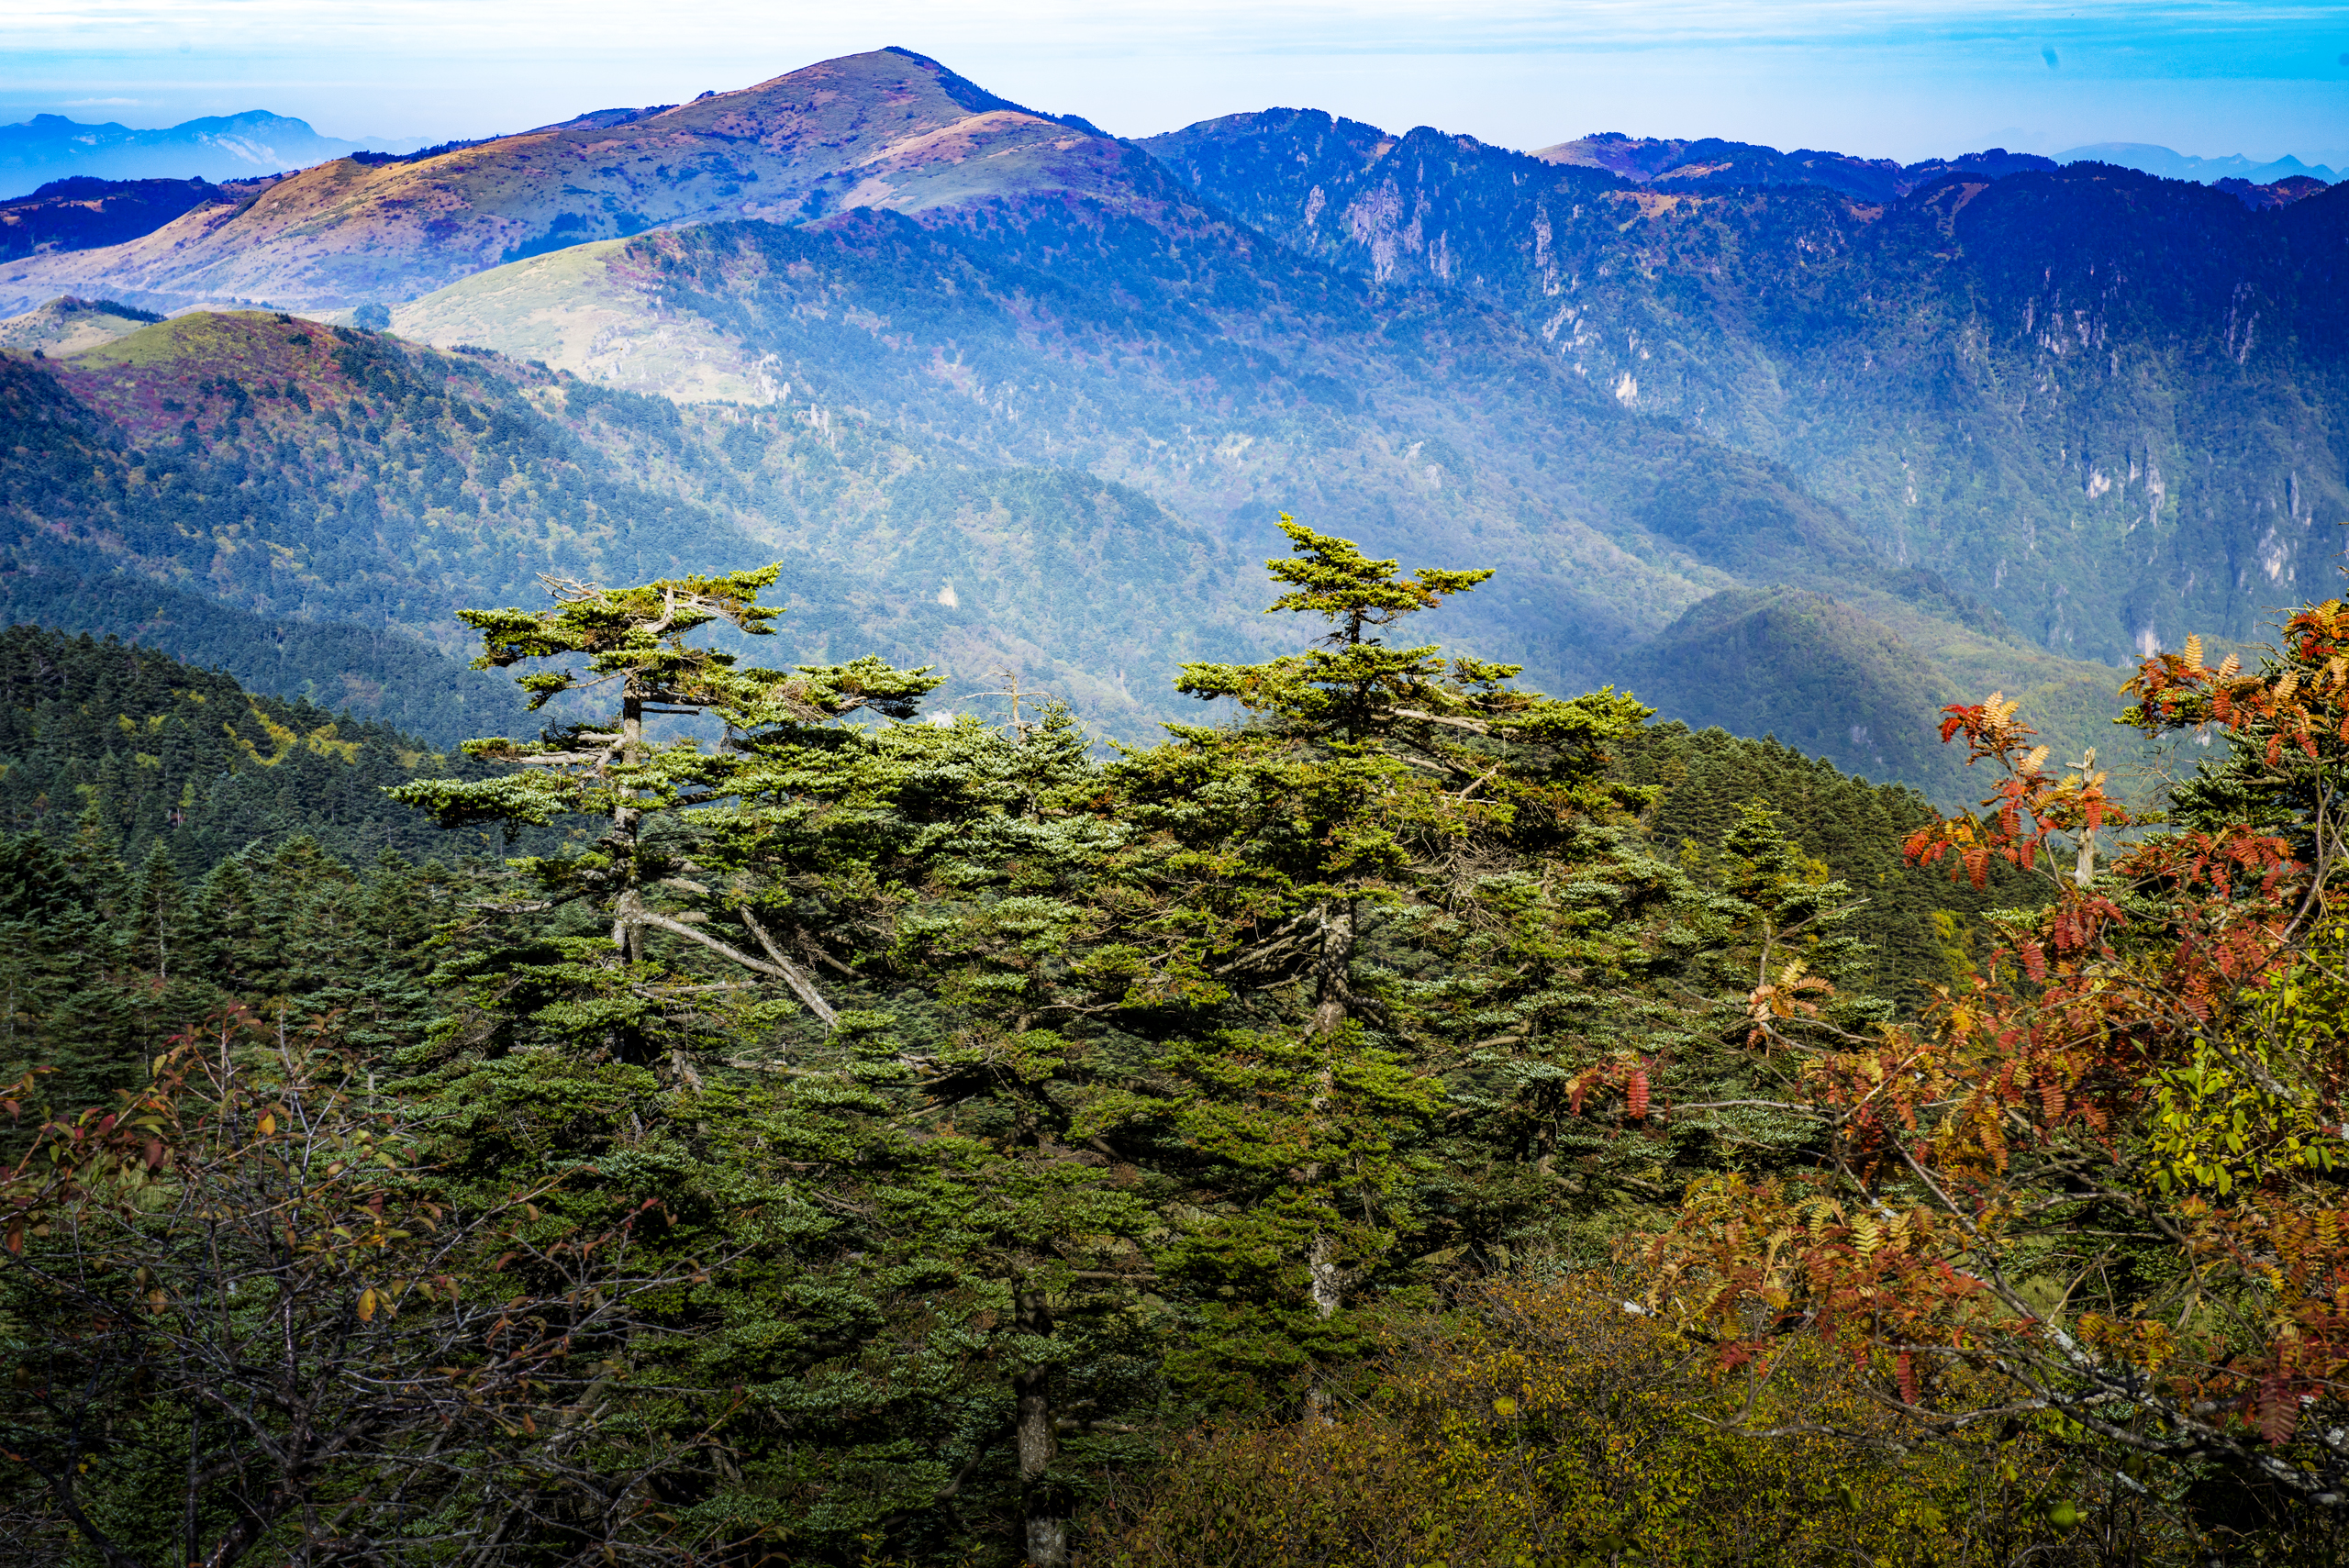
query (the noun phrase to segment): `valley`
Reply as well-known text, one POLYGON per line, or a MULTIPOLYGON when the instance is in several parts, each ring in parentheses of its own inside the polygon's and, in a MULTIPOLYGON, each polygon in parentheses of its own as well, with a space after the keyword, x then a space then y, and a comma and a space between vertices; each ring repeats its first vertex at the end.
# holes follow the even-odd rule
MULTIPOLYGON (((537 17, 443 6, 415 32, 445 50, 523 26, 529 65, 462 112, 560 122, 403 150, 335 143, 260 111, 141 132, 41 118, 1 141, 0 433, 0 1562, 448 1568, 2171 1568, 2339 1561, 2349 1537, 2349 611, 2335 586, 2349 489, 2349 190, 2293 160, 2195 161, 2140 143, 1908 158, 1553 127, 1531 150, 1277 107, 1126 139, 893 47, 710 92, 655 47, 575 76, 576 50, 706 26, 705 14, 537 17), (683 100, 573 113, 542 92, 559 86, 683 100)), ((2098 59, 2065 37, 2018 55, 2033 102, 2076 113, 2098 59)), ((373 10, 268 19, 340 48, 395 46, 373 10)), ((210 45, 146 52, 195 106, 210 45)), ((1513 50, 1559 95, 1596 68, 1513 50)))
POLYGON ((669 108, 601 111, 545 130, 417 155, 340 160, 178 217, 128 242, 37 255, 0 270, 22 314, 0 332, 83 414, 91 443, 151 444, 167 381, 255 384, 239 415, 176 430, 178 460, 244 492, 255 462, 327 462, 325 524, 265 506, 195 529, 131 548, 115 499, 15 507, 20 548, 58 583, 106 569, 246 613, 453 650, 450 606, 515 593, 550 563, 789 562, 798 654, 874 649, 939 663, 955 694, 990 689, 1004 671, 1064 694, 1103 734, 1131 739, 1186 711, 1157 671, 1262 644, 1249 581, 1282 511, 1346 529, 1375 550, 1498 567, 1500 590, 1463 609, 1457 645, 1560 692, 1615 682, 1675 717, 1791 739, 1845 767, 1958 800, 1968 786, 1929 734, 1943 701, 2022 692, 2055 745, 2132 754, 2102 719, 2122 666, 2185 631, 2254 642, 2269 608, 2325 578, 2349 505, 2339 440, 2343 197, 2322 194, 2274 207, 2114 167, 1998 154, 1905 167, 1723 144, 1583 140, 1527 155, 1422 129, 1402 136, 1301 110, 1236 116, 1132 144, 1008 102, 920 55, 882 50, 669 108), (336 334, 336 361, 398 366, 400 413, 346 419, 348 369, 314 414, 285 399, 275 350, 164 350, 139 321, 48 303, 57 293, 164 312, 254 300, 336 334), (406 410, 455 384, 495 397, 576 484, 487 482, 462 419, 406 410), (318 593, 321 527, 375 563, 318 593), (264 547, 271 587, 235 554, 264 547))

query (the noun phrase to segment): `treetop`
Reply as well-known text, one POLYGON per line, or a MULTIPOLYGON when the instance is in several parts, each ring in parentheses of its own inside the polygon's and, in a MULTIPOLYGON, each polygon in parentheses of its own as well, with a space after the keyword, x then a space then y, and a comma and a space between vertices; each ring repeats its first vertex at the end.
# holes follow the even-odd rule
MULTIPOLYGON (((749 635, 772 635, 771 622, 782 609, 757 604, 758 593, 778 579, 778 564, 719 576, 696 574, 618 589, 549 575, 540 577, 557 604, 551 609, 534 611, 517 608, 459 611, 460 618, 482 633, 484 651, 472 662, 476 669, 504 668, 525 660, 584 654, 597 675, 661 669, 694 686, 691 677, 716 674, 733 663, 730 653, 684 649, 684 634, 722 619, 749 635)), ((549 672, 521 678, 535 708, 574 683, 568 673, 549 672)), ((679 700, 718 701, 718 693, 680 690, 672 695, 679 700)))
POLYGON ((1368 559, 1352 540, 1315 533, 1284 512, 1278 524, 1299 553, 1265 563, 1276 581, 1296 585, 1294 591, 1282 595, 1265 612, 1297 611, 1321 614, 1334 623, 1327 640, 1340 645, 1376 640, 1364 636, 1365 628, 1386 626, 1406 615, 1435 607, 1444 595, 1464 593, 1494 575, 1491 569, 1462 571, 1422 568, 1408 578, 1401 575, 1397 559, 1368 559))

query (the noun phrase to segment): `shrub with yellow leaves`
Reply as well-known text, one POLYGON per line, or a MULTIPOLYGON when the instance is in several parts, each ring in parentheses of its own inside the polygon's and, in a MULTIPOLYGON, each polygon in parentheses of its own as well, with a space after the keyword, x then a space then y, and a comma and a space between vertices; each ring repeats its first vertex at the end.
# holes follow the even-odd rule
POLYGON ((1471 1292, 1453 1315, 1390 1333, 1376 1393, 1329 1421, 1208 1433, 1181 1447, 1154 1491, 1125 1500, 1120 1538, 1098 1560, 1119 1568, 1273 1568, 1312 1563, 1381 1568, 1538 1568, 1572 1564, 1949 1565, 2099 1561, 2099 1540, 2149 1555, 2165 1525, 2127 1493, 2079 1496, 2042 1439, 2022 1426, 1992 1423, 1920 1447, 1920 1427, 1873 1399, 1847 1354, 1815 1340, 1763 1368, 1721 1369, 1693 1342, 1624 1301, 1625 1282, 1587 1274, 1542 1283, 1496 1282, 1471 1292))

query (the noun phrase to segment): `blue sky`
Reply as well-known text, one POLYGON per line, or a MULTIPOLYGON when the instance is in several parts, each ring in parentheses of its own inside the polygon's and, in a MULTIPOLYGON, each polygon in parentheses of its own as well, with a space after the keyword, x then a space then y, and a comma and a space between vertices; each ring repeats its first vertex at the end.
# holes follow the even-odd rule
POLYGON ((1530 148, 1597 130, 1739 139, 1910 160, 1993 145, 2048 152, 2099 140, 2153 142, 2194 154, 2349 160, 2349 3, 1920 4, 1884 0, 1588 0, 1536 5, 1500 0, 1003 0, 981 6, 926 0, 709 0, 682 6, 592 0, 11 0, 0 11, 0 121, 44 111, 143 126, 257 107, 301 117, 328 135, 445 139, 518 129, 595 107, 670 101, 751 83, 832 55, 894 43, 933 55, 998 93, 1042 108, 1083 114, 1119 134, 1148 134, 1219 114, 1278 105, 1321 107, 1397 129, 1425 124, 1530 148))

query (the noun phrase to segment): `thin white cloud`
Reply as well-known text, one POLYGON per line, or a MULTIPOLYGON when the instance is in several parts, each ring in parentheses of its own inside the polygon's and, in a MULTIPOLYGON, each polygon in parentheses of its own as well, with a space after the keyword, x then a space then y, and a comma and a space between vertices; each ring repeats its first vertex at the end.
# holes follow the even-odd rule
POLYGON ((127 97, 90 97, 64 101, 64 106, 76 107, 105 106, 127 106, 139 105, 142 100, 127 97))
POLYGON ((544 52, 693 45, 740 39, 803 39, 829 52, 853 31, 867 46, 1020 36, 1044 50, 1181 44, 1244 52, 1264 48, 1473 52, 1507 49, 1570 50, 1832 42, 1921 37, 1949 39, 2122 31, 2143 37, 2319 30, 2349 20, 2349 5, 2336 0, 2168 0, 2083 6, 2076 0, 1006 0, 982 6, 961 0, 876 0, 851 10, 807 0, 711 0, 651 13, 637 0, 352 0, 329 7, 307 0, 13 0, 0 24, 0 39, 17 48, 193 43, 199 50, 381 45, 389 35, 409 54, 508 48, 544 52))
POLYGON ((489 134, 610 105, 668 101, 752 83, 826 58, 895 44, 924 52, 1015 100, 1081 114, 1132 135, 1275 103, 1326 108, 1398 128, 1427 122, 1525 147, 1606 128, 1642 134, 1706 135, 1911 157, 1977 147, 1987 126, 2034 125, 2052 149, 2101 139, 2152 140, 2206 153, 2349 145, 2348 0, 707 0, 659 9, 620 0, 0 0, 1 105, 135 94, 142 116, 166 121, 263 106, 304 117, 330 136, 393 126, 429 140, 489 134))

